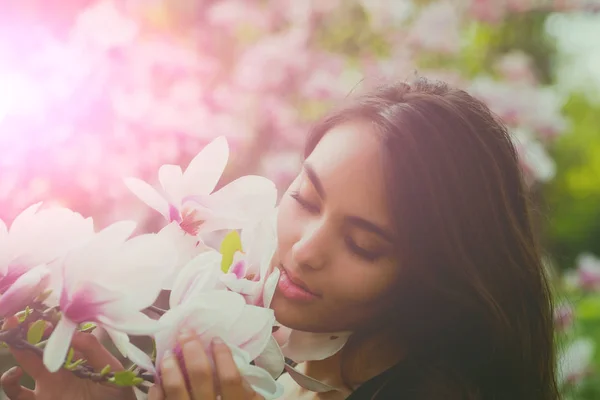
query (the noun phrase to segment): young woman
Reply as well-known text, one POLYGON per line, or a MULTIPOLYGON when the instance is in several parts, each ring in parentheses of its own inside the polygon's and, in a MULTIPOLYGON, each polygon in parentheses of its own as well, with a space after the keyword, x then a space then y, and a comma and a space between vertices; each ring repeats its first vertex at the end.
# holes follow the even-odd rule
MULTIPOLYGON (((285 399, 457 399, 557 400, 551 298, 532 227, 516 153, 505 127, 495 119, 487 107, 464 92, 422 79, 410 84, 389 85, 351 100, 319 122, 309 136, 304 167, 281 200, 278 216, 278 248, 272 264, 283 271, 272 304, 277 320, 287 327, 310 332, 353 331, 344 349, 328 359, 300 364, 299 370, 335 389, 324 393, 313 393, 297 385, 286 373, 279 380, 286 386, 285 399)), ((215 344, 212 348, 216 360, 215 375, 200 342, 194 337, 182 337, 184 358, 192 383, 187 389, 176 359, 163 360, 163 386, 153 388, 149 399, 215 399, 219 393, 223 400, 252 399, 257 397, 242 383, 226 346, 215 344)), ((39 360, 16 351, 20 364, 38 381, 35 395, 18 386, 19 370, 3 377, 4 389, 12 400, 48 399, 51 393, 61 393, 60 399, 99 399, 118 395, 63 373, 59 379, 40 368, 39 360)), ((101 346, 81 333, 75 344, 92 363, 118 365, 101 346)), ((123 399, 132 394, 124 391, 123 399)))

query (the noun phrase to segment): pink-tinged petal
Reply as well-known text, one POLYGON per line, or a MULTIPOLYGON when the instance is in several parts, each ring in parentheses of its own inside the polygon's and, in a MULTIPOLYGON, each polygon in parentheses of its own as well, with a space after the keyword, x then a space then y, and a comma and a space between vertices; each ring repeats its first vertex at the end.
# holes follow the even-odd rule
POLYGON ((184 266, 184 267, 177 276, 170 295, 170 306, 174 307, 201 293, 220 288, 219 281, 219 277, 223 275, 220 267, 221 259, 221 254, 213 250, 203 252, 197 256, 184 266))
POLYGON ((283 371, 285 366, 285 360, 280 348, 276 340, 273 336, 270 336, 268 344, 260 355, 254 359, 255 365, 267 371, 275 380, 279 377, 283 371))
POLYGON ((339 351, 345 344, 350 336, 351 332, 326 333, 319 333, 305 332, 296 330, 292 330, 288 342, 280 347, 285 356, 299 363, 309 360, 321 360, 330 357, 339 351))
POLYGON ((128 351, 130 350, 129 343, 130 345, 130 340, 127 334, 105 326, 103 327, 111 339, 113 343, 119 352, 125 357, 129 357, 128 351))
POLYGON ((279 279, 280 275, 280 270, 276 267, 271 274, 266 278, 263 289, 263 300, 262 298, 263 303, 261 306, 265 307, 269 307, 275 293, 279 279))
POLYGON ((181 223, 182 221, 182 217, 181 213, 177 207, 171 204, 169 204, 168 209, 168 221, 171 222, 175 221, 176 222, 181 223))
POLYGON ((59 321, 49 339, 44 350, 43 361, 46 368, 51 372, 56 372, 61 368, 65 361, 68 352, 72 337, 77 327, 77 324, 64 317, 59 321))
POLYGON ((7 316, 12 315, 20 311, 46 289, 49 283, 50 276, 50 272, 45 265, 40 265, 26 272, 14 281, 14 282, 0 297, 0 316, 7 316))
POLYGON ((169 204, 165 198, 149 184, 136 178, 126 178, 124 181, 129 190, 147 205, 157 211, 167 219, 169 218, 169 204))
POLYGON ((97 316, 97 321, 109 328, 133 335, 150 335, 155 333, 162 329, 163 325, 159 321, 155 320, 140 312, 136 313, 131 312, 127 312, 126 317, 122 315, 116 315, 115 317, 106 315, 97 316))
POLYGON ((0 276, 5 275, 8 267, 8 265, 11 260, 12 256, 10 250, 10 245, 8 242, 8 231, 6 225, 3 220, 0 219, 0 276))
POLYGON ((60 309, 65 316, 76 323, 82 323, 96 320, 97 316, 101 314, 104 310, 112 304, 119 301, 121 294, 107 288, 96 282, 83 281, 77 289, 69 291, 63 289, 60 300, 60 309))
POLYGON ((125 350, 126 348, 127 357, 130 361, 152 373, 156 373, 156 370, 149 355, 130 342, 126 343, 128 344, 124 344, 125 350))
POLYGON ((183 175, 180 166, 167 164, 160 167, 159 172, 159 180, 169 203, 177 208, 181 206, 183 196, 187 194, 183 185, 183 175))
POLYGON ((188 195, 206 195, 212 192, 219 181, 224 171, 228 161, 229 155, 229 147, 225 137, 218 137, 202 149, 192 160, 185 171, 183 181, 184 186, 188 195))
POLYGON ((241 259, 236 260, 234 255, 234 260, 230 268, 229 267, 228 273, 232 274, 238 279, 240 279, 244 277, 246 273, 246 264, 245 260, 241 259))
POLYGON ((258 357, 263 351, 267 345, 271 337, 272 328, 275 321, 273 310, 247 305, 242 315, 236 320, 235 325, 231 327, 230 333, 227 336, 230 343, 246 351, 251 359, 258 357))

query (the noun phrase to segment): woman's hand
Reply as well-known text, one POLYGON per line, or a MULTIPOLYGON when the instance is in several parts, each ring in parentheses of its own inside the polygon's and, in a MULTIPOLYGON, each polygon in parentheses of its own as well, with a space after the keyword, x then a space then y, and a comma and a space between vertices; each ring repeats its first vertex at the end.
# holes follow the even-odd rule
POLYGON ((222 342, 214 341, 211 347, 215 366, 214 372, 203 344, 195 334, 188 332, 183 332, 178 339, 182 352, 184 366, 180 365, 176 355, 171 355, 163 358, 160 366, 161 374, 161 385, 155 385, 150 390, 148 400, 213 400, 218 398, 222 400, 263 400, 262 396, 254 392, 241 376, 232 356, 230 349, 222 342), (186 387, 186 381, 182 372, 184 367, 189 377, 189 387, 186 387))
MULTIPOLYGON (((4 373, 0 379, 0 383, 4 391, 10 400, 100 400, 108 399, 123 400, 135 400, 135 395, 132 388, 121 388, 93 382, 89 380, 78 378, 70 372, 62 369, 55 373, 50 373, 43 364, 42 360, 38 355, 26 350, 18 350, 11 348, 11 352, 14 356, 20 367, 15 367, 4 373), (24 388, 18 383, 24 371, 36 381, 35 390, 24 388)), ((88 364, 98 371, 110 364, 112 371, 123 370, 123 366, 99 341, 95 336, 90 333, 77 332, 74 336, 71 344, 77 353, 77 357, 85 358, 88 364)))

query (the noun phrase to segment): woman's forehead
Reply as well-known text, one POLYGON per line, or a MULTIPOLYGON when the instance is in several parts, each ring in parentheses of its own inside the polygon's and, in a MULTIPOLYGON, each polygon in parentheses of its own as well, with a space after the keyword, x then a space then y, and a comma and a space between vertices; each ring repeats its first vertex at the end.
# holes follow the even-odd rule
POLYGON ((381 142, 369 123, 359 122, 354 122, 336 126, 327 132, 317 145, 305 162, 312 168, 324 187, 329 205, 335 205, 343 212, 356 215, 383 224, 387 222, 388 218, 381 149, 381 142))

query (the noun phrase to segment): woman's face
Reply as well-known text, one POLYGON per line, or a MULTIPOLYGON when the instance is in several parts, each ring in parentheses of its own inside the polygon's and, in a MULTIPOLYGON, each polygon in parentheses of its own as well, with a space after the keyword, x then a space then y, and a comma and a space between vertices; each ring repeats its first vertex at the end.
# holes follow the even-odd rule
POLYGON ((369 124, 364 122, 353 122, 340 125, 330 130, 321 140, 306 161, 302 170, 281 199, 278 217, 278 247, 273 263, 283 271, 271 305, 279 322, 294 329, 315 332, 331 332, 357 329, 369 323, 384 312, 399 271, 393 256, 392 231, 386 201, 379 140, 369 124))

